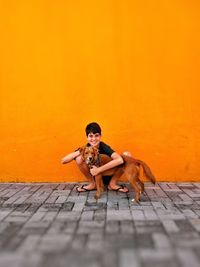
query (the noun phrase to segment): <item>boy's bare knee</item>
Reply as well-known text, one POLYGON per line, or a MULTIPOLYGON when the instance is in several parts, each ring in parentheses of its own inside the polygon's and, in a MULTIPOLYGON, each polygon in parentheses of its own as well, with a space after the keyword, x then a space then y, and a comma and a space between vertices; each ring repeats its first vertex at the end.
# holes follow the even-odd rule
POLYGON ((126 151, 122 153, 124 154, 122 155, 129 156, 131 157, 132 156, 131 152, 127 151, 126 151))
POLYGON ((83 164, 83 160, 81 156, 77 156, 79 157, 76 157, 76 160, 75 158, 77 165, 82 165, 83 164))

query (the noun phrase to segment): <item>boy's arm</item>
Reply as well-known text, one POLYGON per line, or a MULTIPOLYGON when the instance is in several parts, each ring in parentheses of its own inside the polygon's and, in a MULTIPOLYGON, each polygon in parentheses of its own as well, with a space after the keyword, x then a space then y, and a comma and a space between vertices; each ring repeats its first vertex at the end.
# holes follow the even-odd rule
POLYGON ((106 164, 99 167, 98 168, 94 166, 90 171, 93 176, 97 175, 105 171, 115 167, 122 164, 124 162, 123 159, 118 153, 114 152, 111 156, 112 160, 107 163, 106 164))
POLYGON ((64 164, 69 163, 70 162, 78 156, 80 155, 80 151, 78 150, 76 151, 75 151, 67 155, 61 159, 61 163, 64 164))

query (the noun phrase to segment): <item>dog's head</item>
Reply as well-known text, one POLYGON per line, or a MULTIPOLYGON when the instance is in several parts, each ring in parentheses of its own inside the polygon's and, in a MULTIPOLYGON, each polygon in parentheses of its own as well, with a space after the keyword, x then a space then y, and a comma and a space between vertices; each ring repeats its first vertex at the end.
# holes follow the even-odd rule
POLYGON ((85 146, 80 148, 80 152, 83 160, 88 166, 97 165, 95 166, 99 165, 99 152, 97 148, 92 146, 85 146))

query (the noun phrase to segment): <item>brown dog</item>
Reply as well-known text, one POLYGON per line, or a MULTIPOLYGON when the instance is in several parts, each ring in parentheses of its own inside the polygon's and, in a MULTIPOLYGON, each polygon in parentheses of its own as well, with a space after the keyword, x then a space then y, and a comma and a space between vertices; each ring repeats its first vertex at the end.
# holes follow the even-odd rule
MULTIPOLYGON (((148 179, 155 184, 155 178, 150 169, 145 162, 135 159, 127 153, 121 155, 124 161, 124 163, 120 165, 106 171, 95 177, 96 184, 97 188, 97 191, 94 198, 98 199, 99 198, 104 189, 102 178, 102 176, 111 176, 109 175, 115 176, 115 178, 119 179, 123 173, 124 173, 131 185, 135 190, 135 200, 139 203, 141 193, 144 191, 144 184, 141 180, 142 170, 145 175, 147 179, 148 179)), ((98 167, 103 165, 112 160, 112 159, 105 155, 99 153, 97 148, 90 146, 85 146, 79 149, 83 160, 88 166, 90 169, 94 165, 98 167)))

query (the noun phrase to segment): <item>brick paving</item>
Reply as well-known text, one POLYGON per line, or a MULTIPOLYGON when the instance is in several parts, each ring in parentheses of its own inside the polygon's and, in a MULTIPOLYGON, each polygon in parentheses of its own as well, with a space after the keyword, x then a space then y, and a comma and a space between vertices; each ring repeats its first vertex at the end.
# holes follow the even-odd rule
POLYGON ((18 183, 12 184, 0 183, 0 267, 8 267, 80 267, 169 267, 195 267, 200 266, 200 183, 158 183, 154 185, 145 182, 145 191, 142 196, 140 205, 131 201, 135 192, 126 184, 130 191, 126 194, 112 191, 105 191, 97 202, 94 198, 95 191, 80 193, 76 193, 76 183, 51 184, 37 183, 18 183))

